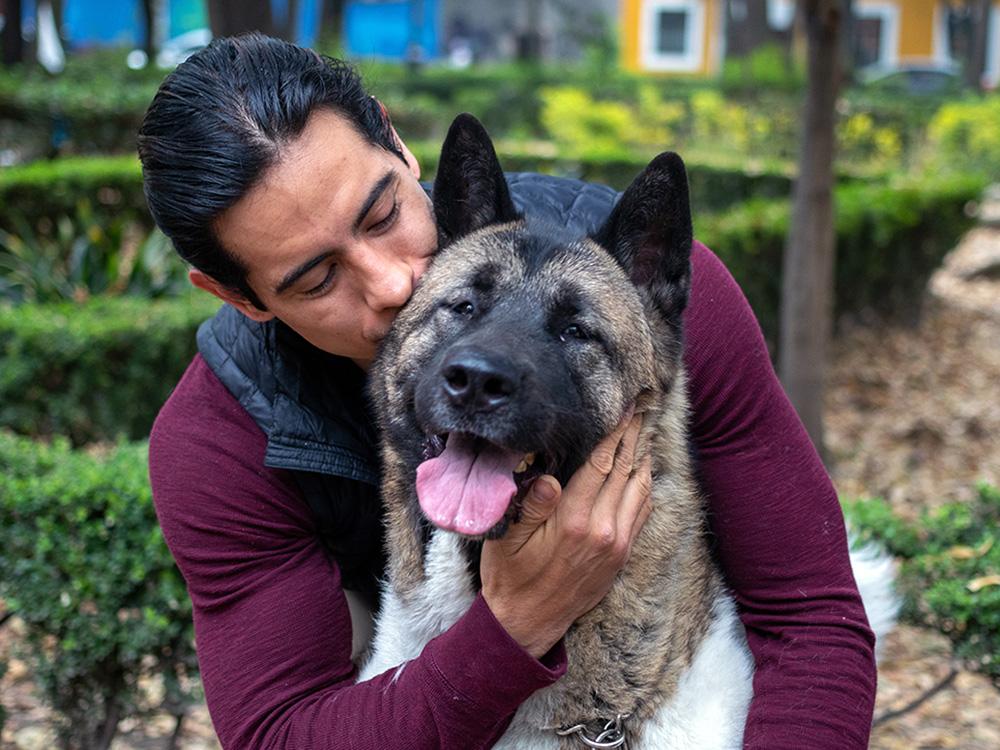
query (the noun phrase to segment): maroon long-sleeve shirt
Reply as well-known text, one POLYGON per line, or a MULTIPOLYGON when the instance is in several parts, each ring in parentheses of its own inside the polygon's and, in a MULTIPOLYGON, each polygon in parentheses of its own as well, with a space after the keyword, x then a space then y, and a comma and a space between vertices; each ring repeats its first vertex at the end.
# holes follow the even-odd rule
MULTIPOLYGON (((357 684, 351 656, 351 620, 337 570, 322 548, 313 516, 288 472, 264 467, 265 436, 200 357, 196 357, 159 415, 150 439, 150 471, 155 503, 165 537, 187 583, 193 603, 197 648, 208 705, 218 735, 225 748, 469 749, 489 746, 501 735, 517 706, 536 690, 557 680, 565 671, 565 653, 559 645, 538 662, 505 633, 481 597, 450 630, 430 643, 395 681, 385 676, 357 684)), ((737 601, 756 665, 753 700, 745 732, 746 749, 866 748, 875 692, 873 641, 850 569, 843 521, 832 484, 774 374, 760 330, 746 300, 722 263, 697 242, 692 257, 692 293, 687 311, 685 351, 699 479, 709 501, 710 524, 719 561, 737 601)))

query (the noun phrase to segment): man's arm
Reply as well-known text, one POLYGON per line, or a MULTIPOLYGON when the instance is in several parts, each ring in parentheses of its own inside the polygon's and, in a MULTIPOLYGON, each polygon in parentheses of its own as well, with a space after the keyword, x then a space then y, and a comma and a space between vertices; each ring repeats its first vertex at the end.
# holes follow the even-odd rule
POLYGON ((745 747, 771 750, 811 748, 867 748, 876 684, 872 637, 850 568, 843 517, 831 481, 773 371, 760 329, 741 291, 720 261, 697 242, 692 257, 692 293, 685 319, 687 340, 685 354, 692 408, 692 430, 700 482, 707 494, 715 549, 727 581, 736 597, 756 665, 753 700, 745 732, 745 747))
POLYGON ((561 644, 539 661, 531 657, 501 627, 481 597, 458 623, 432 643, 396 677, 395 670, 357 685, 351 657, 350 617, 336 566, 329 562, 315 534, 315 523, 288 473, 263 468, 265 437, 200 358, 196 358, 158 419, 150 440, 150 473, 158 515, 168 543, 185 578, 193 602, 199 663, 212 719, 224 748, 487 748, 501 734, 518 705, 534 691, 557 680, 566 667, 561 644))

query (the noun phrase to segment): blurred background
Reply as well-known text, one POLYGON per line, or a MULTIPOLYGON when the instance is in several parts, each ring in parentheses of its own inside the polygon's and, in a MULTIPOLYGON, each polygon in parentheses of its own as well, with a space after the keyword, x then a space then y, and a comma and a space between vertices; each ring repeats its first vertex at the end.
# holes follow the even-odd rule
POLYGON ((441 139, 456 113, 471 111, 491 130, 505 169, 565 175, 622 187, 660 150, 677 150, 688 165, 697 237, 726 261, 757 313, 783 381, 822 453, 860 537, 880 539, 898 559, 904 621, 883 648, 873 748, 1000 748, 1000 230, 1000 1, 994 0, 437 0, 276 0, 254 3, 232 0, 0 0, 0 630, 0 748, 218 748, 200 694, 187 595, 157 530, 146 475, 145 439, 155 414, 194 353, 194 329, 216 308, 215 298, 190 292, 183 266, 146 213, 134 132, 161 79, 212 37, 259 30, 354 61, 432 180, 441 139))

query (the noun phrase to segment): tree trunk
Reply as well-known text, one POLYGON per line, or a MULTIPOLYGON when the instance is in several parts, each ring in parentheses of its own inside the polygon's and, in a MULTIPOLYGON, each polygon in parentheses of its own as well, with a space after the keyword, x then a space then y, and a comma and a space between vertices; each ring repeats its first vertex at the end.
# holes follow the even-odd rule
POLYGON ((526 62, 537 62, 541 59, 542 53, 541 20, 541 5, 544 0, 523 0, 523 4, 525 16, 525 21, 517 38, 517 59, 526 62))
POLYGON ((771 30, 768 22, 767 11, 768 0, 746 0, 747 16, 745 22, 747 31, 746 38, 748 46, 747 53, 752 52, 761 46, 773 41, 771 30))
POLYGON ((847 85, 855 80, 856 58, 854 41, 857 25, 854 11, 856 3, 852 0, 843 0, 842 6, 843 10, 843 18, 841 32, 841 83, 847 85))
POLYGON ((339 43, 342 37, 343 14, 344 8, 344 0, 323 0, 322 4, 321 27, 321 31, 324 36, 335 40, 339 43))
POLYGON ((806 28, 808 65, 808 86, 803 115, 804 129, 801 136, 798 176, 794 187, 790 230, 784 256, 779 364, 782 381, 818 451, 824 454, 822 413, 827 350, 832 328, 832 293, 835 243, 832 199, 835 103, 840 83, 840 35, 844 0, 800 0, 800 17, 806 28))
POLYGON ((965 81, 971 88, 982 90, 982 78, 985 66, 988 37, 988 24, 991 5, 991 0, 970 0, 968 11, 970 18, 968 47, 969 53, 965 69, 965 81))
POLYGON ((12 65, 20 63, 24 60, 25 46, 23 41, 21 21, 22 5, 21 0, 6 0, 5 7, 5 23, 0 41, 2 45, 2 61, 4 65, 12 65))
POLYGON ((273 35, 274 31, 270 6, 270 2, 246 2, 242 0, 209 0, 208 5, 209 20, 212 33, 214 37, 232 36, 251 31, 259 31, 268 35, 273 35))
POLYGON ((297 37, 297 27, 298 5, 297 0, 288 0, 287 7, 287 14, 282 23, 278 24, 277 19, 272 19, 273 34, 278 37, 294 43, 297 37))
POLYGON ((155 5, 154 0, 142 0, 143 22, 143 26, 145 37, 143 48, 147 56, 147 65, 153 64, 156 52, 155 45, 155 5))

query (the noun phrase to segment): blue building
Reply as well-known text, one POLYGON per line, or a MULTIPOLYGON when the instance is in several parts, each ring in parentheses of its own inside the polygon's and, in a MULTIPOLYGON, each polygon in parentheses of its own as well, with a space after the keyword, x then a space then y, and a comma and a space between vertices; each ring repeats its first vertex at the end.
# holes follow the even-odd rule
POLYGON ((426 60, 438 57, 440 53, 438 31, 440 24, 440 0, 352 0, 346 4, 344 16, 344 36, 348 56, 373 57, 396 60, 426 60))

